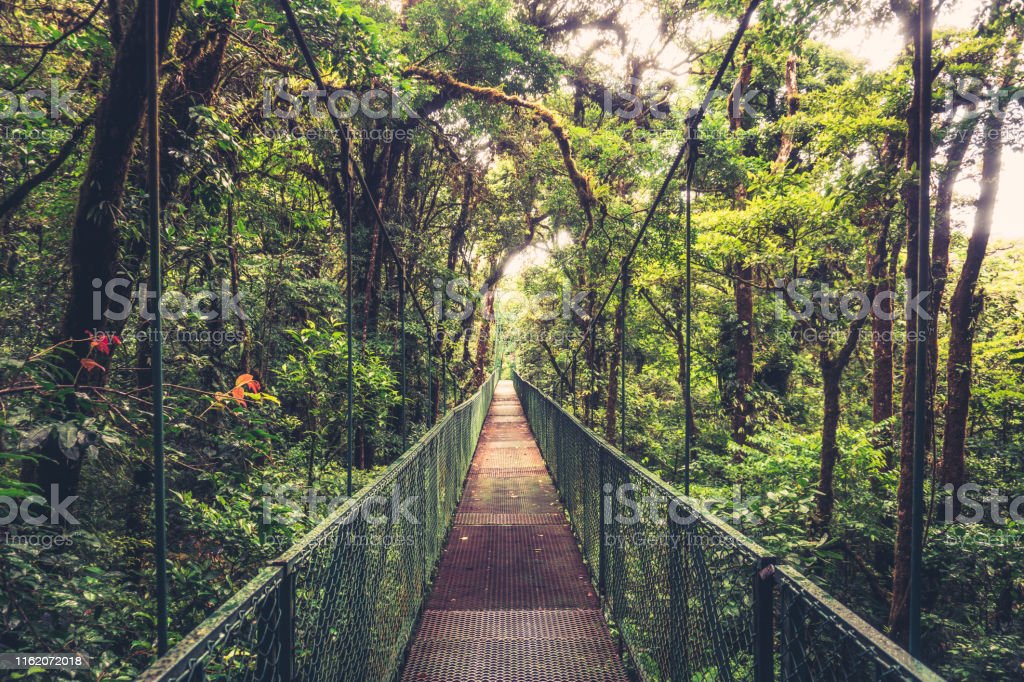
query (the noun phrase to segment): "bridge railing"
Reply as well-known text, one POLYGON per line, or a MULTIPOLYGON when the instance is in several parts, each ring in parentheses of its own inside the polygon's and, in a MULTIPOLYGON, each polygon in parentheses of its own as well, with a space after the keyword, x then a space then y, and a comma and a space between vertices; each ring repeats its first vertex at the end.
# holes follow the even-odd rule
POLYGON ((906 680, 937 681, 941 678, 793 569, 778 564, 769 553, 705 510, 700 503, 679 493, 593 433, 530 383, 513 373, 516 390, 582 548, 598 590, 619 631, 639 675, 646 680, 791 680, 813 682, 821 680, 906 680))
POLYGON ((237 680, 260 682, 387 680, 395 676, 439 558, 497 382, 496 371, 475 395, 452 410, 369 486, 354 495, 288 551, 257 574, 247 585, 140 676, 146 682, 237 680))

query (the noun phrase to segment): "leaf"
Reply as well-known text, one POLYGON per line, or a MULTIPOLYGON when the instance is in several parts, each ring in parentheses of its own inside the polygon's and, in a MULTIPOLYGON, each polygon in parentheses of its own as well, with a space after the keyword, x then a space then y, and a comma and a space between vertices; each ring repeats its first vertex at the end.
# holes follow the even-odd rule
POLYGON ((52 427, 51 425, 45 425, 34 430, 23 436, 19 443, 19 449, 24 450, 31 450, 41 445, 49 435, 52 427))
POLYGON ((79 440, 79 428, 74 422, 65 422, 60 424, 55 428, 59 447, 65 456, 70 456, 72 450, 75 450, 79 440))
POLYGON ((98 369, 105 372, 106 370, 101 364, 89 358, 82 358, 80 361, 81 366, 88 371, 90 371, 94 369, 98 369))

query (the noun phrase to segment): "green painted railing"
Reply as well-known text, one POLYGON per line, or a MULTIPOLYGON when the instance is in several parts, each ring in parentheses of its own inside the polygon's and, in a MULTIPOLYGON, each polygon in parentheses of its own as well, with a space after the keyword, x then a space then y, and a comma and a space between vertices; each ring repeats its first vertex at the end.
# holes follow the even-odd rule
POLYGON ((619 632, 642 680, 737 680, 817 682, 821 680, 914 680, 938 682, 941 678, 800 574, 778 563, 769 553, 720 520, 702 510, 698 502, 679 493, 593 433, 518 374, 513 374, 516 391, 555 483, 604 604, 619 632))
POLYGON ((496 371, 475 395, 451 411, 371 485, 358 492, 291 549, 259 572, 246 586, 140 676, 147 682, 245 680, 264 682, 387 680, 395 678, 445 541, 497 382, 496 371))

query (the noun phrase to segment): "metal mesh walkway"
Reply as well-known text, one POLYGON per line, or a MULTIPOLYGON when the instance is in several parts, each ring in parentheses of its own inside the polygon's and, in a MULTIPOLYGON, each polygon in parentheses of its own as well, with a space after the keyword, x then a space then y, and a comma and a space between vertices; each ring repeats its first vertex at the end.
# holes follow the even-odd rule
POLYGON ((402 679, 408 681, 482 682, 543 680, 548 682, 625 681, 627 676, 602 614, 596 594, 542 458, 510 381, 500 381, 496 390, 431 594, 407 660, 402 679))

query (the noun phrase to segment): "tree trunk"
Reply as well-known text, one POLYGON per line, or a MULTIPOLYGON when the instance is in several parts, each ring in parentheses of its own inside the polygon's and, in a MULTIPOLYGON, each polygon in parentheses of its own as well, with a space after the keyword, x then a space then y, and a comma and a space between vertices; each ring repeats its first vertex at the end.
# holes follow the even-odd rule
MULTIPOLYGON (((753 361, 753 293, 751 285, 753 274, 752 268, 741 258, 732 266, 734 302, 737 317, 732 336, 734 352, 734 389, 730 406, 732 437, 737 444, 744 445, 749 434, 749 421, 752 411, 750 396, 754 376, 753 361)), ((731 132, 740 131, 743 127, 744 112, 742 104, 744 94, 748 91, 752 75, 752 63, 748 60, 750 44, 746 43, 743 48, 738 75, 728 100, 728 111, 731 132)), ((733 193, 737 210, 743 210, 746 204, 747 188, 742 180, 733 193)))
MULTIPOLYGON (((787 116, 792 117, 798 112, 800 103, 797 81, 797 65, 798 59, 796 55, 792 54, 787 58, 785 74, 785 82, 787 109, 787 116)), ((773 166, 773 172, 778 173, 785 169, 790 159, 794 146, 794 138, 792 125, 788 122, 783 122, 784 126, 780 144, 780 148, 773 166)))
POLYGON ((821 350, 819 365, 822 372, 824 401, 820 463, 819 486, 817 504, 817 523, 820 529, 827 529, 831 522, 834 509, 834 471, 840 455, 837 438, 840 415, 841 380, 843 367, 829 360, 826 350, 821 350))
POLYGON ((1002 146, 1001 138, 1003 119, 989 115, 986 120, 980 191, 976 206, 975 223, 959 279, 950 302, 950 334, 946 373, 948 386, 945 413, 945 427, 942 452, 941 481, 957 487, 965 482, 965 450, 971 388, 974 325, 982 308, 982 297, 975 293, 990 234, 996 197, 998 193, 1002 146))
MULTIPOLYGON (((872 420, 877 423, 887 420, 893 416, 893 362, 892 315, 893 311, 892 298, 895 286, 890 274, 889 261, 898 259, 898 252, 889 248, 887 236, 889 226, 887 219, 869 266, 874 284, 874 300, 878 301, 878 314, 871 315, 872 339, 872 420)), ((891 455, 887 447, 887 468, 892 466, 891 455)))
POLYGON ((460 206, 460 211, 454 227, 449 242, 447 260, 448 273, 454 273, 471 222, 474 196, 474 177, 472 171, 467 170, 464 181, 462 198, 460 206))
MULTIPOLYGON (((893 378, 894 374, 893 307, 892 297, 896 290, 896 280, 903 240, 901 230, 894 236, 891 229, 893 211, 897 203, 896 198, 886 193, 877 203, 877 218, 869 213, 869 220, 877 220, 881 227, 872 258, 868 266, 872 291, 871 300, 878 301, 878 310, 871 313, 872 363, 872 420, 877 423, 890 419, 894 413, 893 378)), ((902 150, 900 141, 892 136, 886 138, 881 155, 887 177, 896 172, 902 150)), ((890 430, 885 455, 886 470, 893 467, 892 445, 892 434, 890 430)))
POLYGON ((614 322, 613 341, 609 363, 609 383, 607 388, 605 436, 607 441, 612 444, 616 443, 618 438, 617 423, 618 397, 620 388, 619 377, 620 365, 623 361, 620 355, 621 341, 623 333, 624 311, 623 301, 620 299, 614 322))
POLYGON ((477 342, 476 359, 473 378, 474 386, 478 387, 482 385, 486 378, 490 343, 490 325, 493 312, 493 305, 494 293, 492 289, 488 289, 485 293, 482 303, 482 317, 477 342))
MULTIPOLYGON (((897 514, 894 556, 892 600, 888 622, 891 638, 902 644, 906 643, 908 621, 912 523, 911 512, 913 489, 913 445, 915 350, 909 341, 910 331, 915 328, 915 316, 908 315, 905 321, 908 337, 904 350, 902 390, 900 411, 901 425, 899 456, 899 479, 897 491, 897 514)), ((907 237, 907 255, 904 272, 910 291, 927 291, 930 285, 927 281, 918 283, 913 254, 917 252, 918 237, 918 205, 917 201, 918 183, 914 176, 919 155, 919 139, 918 110, 921 105, 915 86, 910 104, 906 112, 907 130, 904 148, 904 166, 910 175, 901 189, 905 210, 907 237)), ((913 36, 915 79, 919 77, 921 48, 915 28, 918 22, 917 8, 908 8, 904 16, 907 33, 913 36)), ((931 442, 926 435, 925 442, 931 442)))
POLYGON ((733 336, 735 355, 735 392, 733 398, 731 426, 733 440, 740 445, 744 444, 750 432, 749 420, 753 411, 751 392, 754 377, 753 348, 754 311, 752 282, 753 272, 752 267, 740 262, 734 269, 734 299, 737 318, 733 336))
MULTIPOLYGON (((70 254, 71 272, 70 296, 64 311, 59 340, 76 339, 63 365, 65 373, 78 384, 103 384, 105 372, 97 370, 83 372, 80 361, 92 351, 85 331, 105 331, 111 328, 102 315, 111 306, 104 285, 117 275, 120 240, 120 229, 117 221, 123 203, 126 179, 135 141, 141 127, 146 105, 146 3, 140 3, 115 58, 106 95, 97 110, 93 147, 81 185, 73 222, 70 254), (99 300, 99 320, 93 311, 94 293, 99 300)), ((81 460, 41 459, 35 468, 35 483, 45 490, 52 484, 59 484, 62 496, 73 494, 79 479, 81 460)), ((162 18, 159 40, 162 55, 166 50, 167 39, 181 0, 160 0, 159 9, 162 18)), ((110 361, 106 356, 100 356, 97 361, 110 361)), ((69 410, 76 411, 76 405, 69 404, 69 410)))
POLYGON ((939 352, 937 326, 949 272, 949 253, 951 234, 954 187, 960 176, 964 159, 979 118, 970 118, 945 149, 945 160, 938 174, 935 204, 934 226, 931 259, 931 293, 924 303, 932 321, 927 347, 927 391, 929 408, 927 418, 928 443, 933 443, 935 429, 934 404, 937 386, 939 352))
POLYGON ((841 380, 857 346, 866 317, 859 317, 852 321, 848 327, 843 345, 836 353, 834 357, 830 356, 828 340, 824 341, 819 352, 819 365, 822 374, 823 392, 823 414, 822 441, 820 457, 819 492, 815 524, 819 532, 826 531, 831 522, 834 508, 834 471, 840 455, 837 438, 840 416, 841 380))

